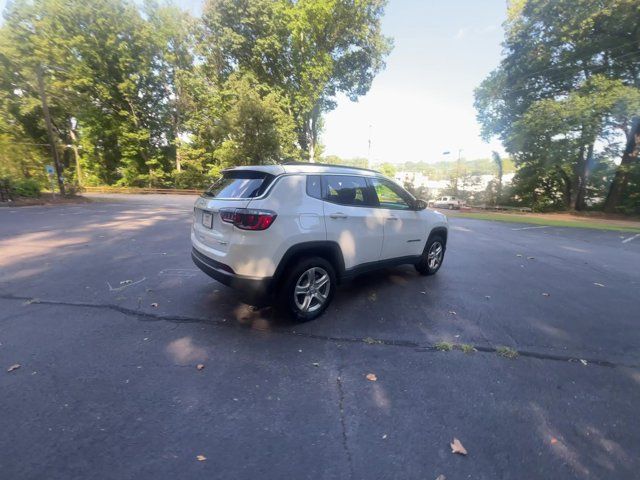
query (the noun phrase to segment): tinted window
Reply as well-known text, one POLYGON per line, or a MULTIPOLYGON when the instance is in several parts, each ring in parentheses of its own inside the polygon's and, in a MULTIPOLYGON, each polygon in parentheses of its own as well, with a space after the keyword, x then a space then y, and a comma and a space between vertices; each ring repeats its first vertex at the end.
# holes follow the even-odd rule
POLYGON ((321 177, 318 175, 308 175, 307 178, 307 183, 306 187, 308 195, 314 198, 320 199, 322 198, 321 189, 321 177))
POLYGON ((377 179, 371 179, 376 193, 380 207, 392 209, 410 209, 410 199, 406 193, 396 185, 388 181, 377 179))
POLYGON ((265 172, 247 171, 231 171, 224 173, 222 178, 212 185, 205 193, 206 196, 229 199, 249 198, 253 198, 262 194, 273 180, 274 176, 265 172))
POLYGON ((325 200, 343 205, 360 206, 371 206, 375 204, 375 194, 372 193, 372 189, 368 186, 365 177, 350 176, 324 175, 325 189, 324 196, 325 200))

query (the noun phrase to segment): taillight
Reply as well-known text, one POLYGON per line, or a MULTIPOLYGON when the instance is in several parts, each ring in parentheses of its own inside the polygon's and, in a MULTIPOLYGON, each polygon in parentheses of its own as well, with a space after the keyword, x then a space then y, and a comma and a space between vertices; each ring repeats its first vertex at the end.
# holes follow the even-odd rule
POLYGON ((278 215, 274 211, 237 208, 225 208, 220 210, 220 217, 223 222, 230 223, 240 229, 247 230, 264 230, 270 227, 278 215))

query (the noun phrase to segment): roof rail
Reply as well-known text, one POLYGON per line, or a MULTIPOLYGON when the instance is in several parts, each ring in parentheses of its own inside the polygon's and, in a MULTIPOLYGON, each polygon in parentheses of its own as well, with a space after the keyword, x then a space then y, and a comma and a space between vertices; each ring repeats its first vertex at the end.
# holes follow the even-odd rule
POLYGON ((348 169, 359 170, 381 174, 383 174, 376 170, 361 167, 357 167, 353 166, 332 164, 314 162, 314 163, 291 160, 287 161, 281 163, 281 165, 298 165, 317 166, 328 167, 343 168, 348 169))

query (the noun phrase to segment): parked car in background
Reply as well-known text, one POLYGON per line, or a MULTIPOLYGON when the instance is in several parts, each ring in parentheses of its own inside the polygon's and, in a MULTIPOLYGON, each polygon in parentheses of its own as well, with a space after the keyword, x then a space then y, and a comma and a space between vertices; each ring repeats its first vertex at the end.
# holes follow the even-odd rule
POLYGON ((464 202, 456 197, 454 196, 443 196, 436 200, 430 204, 435 208, 444 208, 452 210, 455 209, 459 209, 463 206, 464 202))
POLYGON ((223 177, 196 201, 191 237, 193 262, 202 270, 215 279, 229 286, 252 293, 254 297, 274 299, 300 321, 310 320, 320 315, 329 305, 338 284, 375 269, 403 264, 411 264, 423 275, 434 275, 442 264, 447 243, 448 225, 445 215, 426 209, 426 202, 417 199, 393 181, 372 170, 321 164, 290 163, 282 165, 239 167, 224 171, 223 177))

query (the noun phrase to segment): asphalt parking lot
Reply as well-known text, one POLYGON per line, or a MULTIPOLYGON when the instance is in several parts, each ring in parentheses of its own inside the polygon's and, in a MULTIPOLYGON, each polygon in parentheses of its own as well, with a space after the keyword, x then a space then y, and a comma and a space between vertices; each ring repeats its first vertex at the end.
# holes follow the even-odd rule
POLYGON ((239 295, 201 273, 191 262, 189 235, 193 197, 151 196, 102 196, 91 204, 0 209, 0 477, 8 479, 174 479, 435 479, 442 474, 448 479, 598 478, 637 479, 640 466, 640 238, 623 243, 630 233, 556 228, 452 218, 444 268, 434 277, 419 277, 411 267, 392 269, 360 279, 341 289, 327 312, 318 321, 295 325, 270 308, 254 309, 242 303, 239 295), (438 351, 440 342, 473 345, 477 352, 438 351), (452 455, 449 444, 456 436, 469 455, 452 455), (516 359, 505 358, 495 351, 505 346, 520 353, 516 359))

